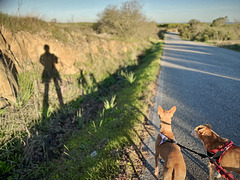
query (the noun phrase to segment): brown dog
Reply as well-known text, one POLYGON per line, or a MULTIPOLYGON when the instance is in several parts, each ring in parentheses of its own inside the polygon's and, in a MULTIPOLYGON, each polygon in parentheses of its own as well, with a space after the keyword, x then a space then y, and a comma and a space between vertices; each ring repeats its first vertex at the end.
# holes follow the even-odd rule
POLYGON ((156 149, 155 160, 156 165, 155 168, 155 174, 157 177, 158 173, 158 165, 159 153, 160 155, 164 161, 163 179, 166 180, 184 180, 186 175, 186 167, 184 159, 179 146, 171 142, 169 142, 165 139, 170 139, 174 140, 174 136, 171 127, 171 119, 176 110, 175 106, 173 107, 168 111, 163 110, 159 105, 158 112, 161 120, 160 123, 160 134, 158 134, 155 144, 155 151, 156 149))
MULTIPOLYGON (((192 135, 201 139, 207 151, 212 151, 224 147, 225 145, 229 140, 221 137, 217 134, 211 129, 211 125, 207 124, 198 126, 193 130, 192 135)), ((222 155, 221 160, 221 166, 225 169, 229 171, 233 171, 239 174, 240 174, 240 147, 234 146, 233 146, 226 150, 225 154, 222 155)), ((212 180, 214 179, 214 175, 216 174, 216 170, 215 165, 210 162, 209 163, 209 179, 212 180)))

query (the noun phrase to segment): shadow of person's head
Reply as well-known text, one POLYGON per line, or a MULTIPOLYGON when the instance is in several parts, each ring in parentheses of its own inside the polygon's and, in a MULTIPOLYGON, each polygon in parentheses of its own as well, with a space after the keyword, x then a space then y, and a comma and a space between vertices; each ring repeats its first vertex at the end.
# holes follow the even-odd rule
POLYGON ((49 53, 49 48, 50 50, 49 45, 45 44, 44 47, 45 52, 48 53, 49 53))

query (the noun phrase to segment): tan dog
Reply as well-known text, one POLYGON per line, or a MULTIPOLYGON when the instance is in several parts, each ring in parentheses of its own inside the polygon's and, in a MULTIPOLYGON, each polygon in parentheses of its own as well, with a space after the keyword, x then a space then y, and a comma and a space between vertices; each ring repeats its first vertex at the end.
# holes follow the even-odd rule
MULTIPOLYGON (((226 143, 230 140, 221 137, 217 134, 211 129, 211 125, 207 124, 203 125, 201 125, 197 127, 193 130, 192 135, 201 139, 207 151, 212 151, 210 150, 218 149, 223 147, 225 143, 226 143)), ((240 174, 240 147, 234 146, 233 146, 227 150, 225 154, 224 153, 221 159, 221 166, 225 169, 229 171, 233 171, 239 174, 240 174)), ((216 169, 214 165, 210 162, 209 163, 209 179, 212 180, 214 179, 214 175, 216 174, 216 169)))
POLYGON ((160 123, 160 134, 158 134, 155 144, 155 151, 156 149, 155 160, 156 165, 155 168, 155 176, 159 175, 158 174, 158 165, 159 153, 160 155, 164 161, 163 179, 166 180, 184 180, 186 175, 186 167, 184 159, 179 146, 173 143, 169 142, 165 142, 164 138, 168 137, 170 139, 174 140, 174 136, 171 127, 171 119, 176 110, 175 106, 173 107, 168 111, 163 110, 159 105, 158 112, 161 120, 160 123))

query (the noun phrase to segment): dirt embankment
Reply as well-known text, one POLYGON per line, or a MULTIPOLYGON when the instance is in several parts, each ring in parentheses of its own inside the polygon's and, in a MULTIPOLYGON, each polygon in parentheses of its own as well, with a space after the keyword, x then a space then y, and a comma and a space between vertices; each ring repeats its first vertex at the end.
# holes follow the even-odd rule
POLYGON ((75 32, 68 33, 68 42, 64 43, 53 38, 45 32, 41 32, 37 34, 33 34, 23 31, 13 33, 9 30, 3 27, 0 29, 0 108, 6 106, 7 101, 16 102, 16 96, 18 89, 17 75, 24 71, 34 70, 40 72, 44 69, 40 62, 40 57, 45 53, 44 46, 48 45, 50 49, 50 53, 55 55, 58 59, 58 64, 55 65, 61 75, 68 75, 78 73, 81 68, 90 72, 94 72, 95 76, 100 78, 100 71, 102 77, 102 72, 109 73, 114 72, 120 65, 124 65, 124 60, 120 60, 118 59, 123 59, 123 56, 128 57, 130 52, 131 56, 136 55, 134 52, 137 48, 137 44, 125 42, 118 40, 113 40, 108 37, 104 37, 96 34, 90 35, 85 35, 75 32), (118 62, 115 62, 117 58, 118 62))

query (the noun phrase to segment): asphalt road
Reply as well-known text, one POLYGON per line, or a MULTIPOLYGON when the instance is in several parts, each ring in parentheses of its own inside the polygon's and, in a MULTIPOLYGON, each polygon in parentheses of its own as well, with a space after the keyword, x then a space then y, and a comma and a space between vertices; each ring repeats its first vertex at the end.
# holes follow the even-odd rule
MULTIPOLYGON (((221 136, 232 140, 236 145, 240 145, 240 141, 239 137, 240 133, 240 52, 237 52, 200 43, 182 40, 175 34, 167 34, 164 50, 162 58, 160 74, 158 82, 159 84, 157 96, 154 98, 155 104, 152 108, 149 115, 149 122, 155 129, 149 138, 145 142, 143 150, 148 152, 146 166, 143 174, 139 179, 154 179, 153 173, 155 164, 154 159, 155 151, 154 144, 157 132, 159 131, 159 126, 160 120, 157 114, 157 109, 159 105, 168 110, 175 105, 177 109, 172 119, 172 129, 178 143, 201 153, 206 153, 201 141, 191 136, 191 131, 198 125, 207 123, 212 125, 212 129, 221 136)), ((195 180, 204 180, 208 179, 208 174, 207 159, 202 159, 198 156, 192 153, 182 149, 187 168, 187 175, 186 179, 195 180)), ((160 172, 163 170, 163 162, 160 158, 159 162, 160 172)))

